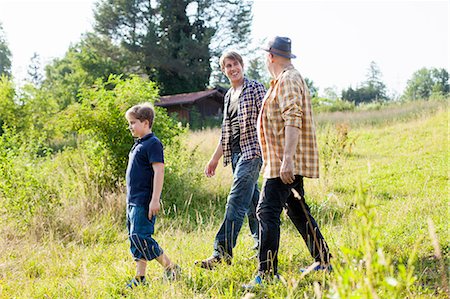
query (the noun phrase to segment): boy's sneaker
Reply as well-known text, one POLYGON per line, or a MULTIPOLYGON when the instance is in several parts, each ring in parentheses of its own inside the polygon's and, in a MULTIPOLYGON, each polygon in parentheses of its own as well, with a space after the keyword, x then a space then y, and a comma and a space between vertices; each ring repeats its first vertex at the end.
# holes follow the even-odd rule
POLYGON ((322 271, 329 273, 333 271, 331 264, 328 264, 324 265, 317 262, 315 262, 307 268, 301 268, 300 271, 301 272, 306 275, 307 274, 311 272, 315 272, 322 271))
POLYGON ((180 278, 181 273, 181 269, 179 265, 176 264, 172 267, 164 270, 164 279, 168 281, 174 281, 180 278))
POLYGON ((195 265, 201 266, 199 267, 210 270, 214 269, 215 267, 223 262, 227 264, 227 265, 231 265, 231 258, 224 258, 212 256, 202 261, 197 261, 196 260, 195 265))
POLYGON ((145 277, 134 277, 126 286, 127 289, 131 289, 140 286, 147 285, 147 281, 146 281, 145 277))

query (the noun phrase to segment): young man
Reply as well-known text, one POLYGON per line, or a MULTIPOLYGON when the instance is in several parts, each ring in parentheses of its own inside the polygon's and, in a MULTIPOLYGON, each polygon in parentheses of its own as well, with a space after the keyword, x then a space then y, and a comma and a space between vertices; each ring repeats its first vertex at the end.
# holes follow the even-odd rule
POLYGON ((305 201, 303 185, 303 177, 319 178, 319 161, 315 130, 312 114, 310 95, 304 80, 300 74, 291 63, 291 59, 297 57, 291 53, 291 40, 286 37, 274 37, 264 50, 267 51, 267 67, 273 78, 271 85, 264 99, 258 121, 258 130, 264 164, 263 169, 264 182, 262 192, 257 209, 257 214, 260 225, 259 272, 253 284, 261 284, 265 277, 278 277, 278 256, 280 237, 280 215, 283 208, 287 208, 288 215, 303 238, 312 256, 317 263, 315 270, 331 270, 329 249, 305 201))
POLYGON ((233 254, 233 250, 246 213, 248 213, 250 228, 256 241, 258 237, 258 224, 254 213, 259 196, 259 192, 257 183, 262 162, 260 149, 258 141, 256 124, 263 97, 266 91, 262 84, 244 77, 243 68, 244 64, 241 56, 235 52, 227 52, 220 57, 220 67, 231 83, 231 87, 225 96, 224 103, 224 117, 221 138, 212 157, 204 169, 207 177, 213 177, 219 161, 223 154, 223 162, 225 166, 231 163, 233 172, 233 183, 227 201, 224 220, 216 236, 212 256, 204 260, 195 263, 203 268, 211 269, 219 263, 223 261, 230 265, 233 254))
POLYGON ((128 283, 127 287, 132 288, 147 282, 145 277, 147 261, 155 259, 162 265, 165 271, 165 278, 170 279, 175 279, 179 275, 180 269, 178 265, 172 263, 168 256, 165 254, 157 242, 152 238, 156 217, 160 209, 160 198, 163 185, 164 175, 164 160, 163 147, 160 141, 152 132, 152 128, 154 117, 154 111, 149 104, 135 105, 126 112, 126 116, 132 136, 137 138, 129 154, 129 160, 126 173, 127 195, 127 224, 131 246, 130 245, 131 252, 136 262, 136 276, 128 283))

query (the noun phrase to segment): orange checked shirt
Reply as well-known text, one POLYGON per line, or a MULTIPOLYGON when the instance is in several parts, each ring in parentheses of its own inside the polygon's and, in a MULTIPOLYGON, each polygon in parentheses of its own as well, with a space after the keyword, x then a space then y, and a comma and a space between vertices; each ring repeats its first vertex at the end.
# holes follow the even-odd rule
POLYGON ((296 127, 300 129, 300 134, 294 158, 294 175, 299 175, 311 178, 319 178, 319 161, 314 122, 312 117, 311 98, 307 87, 301 75, 293 66, 288 66, 276 79, 271 81, 270 88, 267 92, 264 98, 258 120, 258 132, 263 158, 263 174, 264 178, 273 178, 280 177, 280 170, 284 153, 285 135, 285 126, 291 126, 296 127))

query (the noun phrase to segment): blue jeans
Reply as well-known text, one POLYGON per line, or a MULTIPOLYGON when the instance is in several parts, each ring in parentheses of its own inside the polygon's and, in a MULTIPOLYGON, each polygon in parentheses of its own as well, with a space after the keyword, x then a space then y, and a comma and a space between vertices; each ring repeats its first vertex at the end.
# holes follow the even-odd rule
POLYGON ((218 257, 233 257, 232 251, 236 244, 237 237, 240 231, 245 215, 249 214, 249 224, 253 236, 258 235, 258 222, 255 214, 256 206, 259 196, 259 191, 257 183, 262 162, 262 158, 258 157, 250 160, 242 160, 240 153, 232 153, 233 183, 228 197, 226 206, 225 217, 215 239, 213 256, 218 257))
POLYGON ((150 261, 160 256, 163 252, 158 243, 152 237, 154 230, 154 225, 156 221, 156 216, 153 216, 150 220, 148 217, 149 208, 140 206, 127 205, 127 225, 129 236, 131 252, 135 260, 145 260, 150 261))

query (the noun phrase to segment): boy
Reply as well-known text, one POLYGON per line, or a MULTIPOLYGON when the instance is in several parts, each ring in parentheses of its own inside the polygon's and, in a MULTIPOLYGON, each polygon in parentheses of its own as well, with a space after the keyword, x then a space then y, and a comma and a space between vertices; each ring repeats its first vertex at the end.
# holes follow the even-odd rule
POLYGON ((129 235, 131 252, 136 262, 136 276, 127 284, 127 288, 132 288, 146 283, 145 277, 147 261, 155 259, 164 267, 165 277, 170 280, 176 279, 180 271, 180 267, 172 262, 157 243, 152 237, 156 216, 160 209, 160 197, 163 185, 164 173, 164 164, 163 147, 160 141, 152 132, 152 128, 154 117, 154 111, 150 105, 146 103, 145 104, 135 105, 126 112, 125 116, 128 122, 131 133, 133 137, 137 138, 129 154, 129 160, 126 173, 127 195, 127 226, 129 235))

